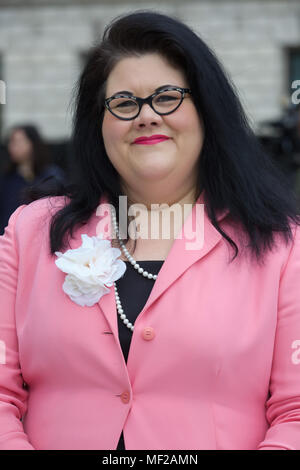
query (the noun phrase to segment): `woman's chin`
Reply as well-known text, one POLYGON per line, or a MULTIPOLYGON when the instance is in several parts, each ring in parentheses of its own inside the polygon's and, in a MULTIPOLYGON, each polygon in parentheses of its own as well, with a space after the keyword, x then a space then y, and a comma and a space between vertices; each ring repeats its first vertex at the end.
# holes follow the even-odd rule
POLYGON ((136 172, 137 177, 143 179, 141 180, 154 182, 156 181, 168 178, 171 172, 172 171, 168 168, 146 167, 139 168, 139 171, 136 172))
POLYGON ((156 159, 154 155, 152 158, 148 158, 149 156, 132 162, 132 168, 136 175, 144 179, 149 180, 162 179, 168 177, 174 168, 174 162, 170 158, 168 162, 166 156, 157 158, 156 159))

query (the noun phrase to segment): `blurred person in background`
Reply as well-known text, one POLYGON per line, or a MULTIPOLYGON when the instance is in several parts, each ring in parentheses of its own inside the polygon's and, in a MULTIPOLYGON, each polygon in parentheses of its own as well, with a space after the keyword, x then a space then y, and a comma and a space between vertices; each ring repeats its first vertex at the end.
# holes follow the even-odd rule
POLYGON ((9 160, 3 173, 0 178, 0 234, 3 234, 10 216, 23 201, 23 192, 28 186, 40 183, 49 177, 53 177, 60 182, 64 182, 65 178, 64 171, 59 167, 51 162, 50 153, 48 148, 36 126, 32 125, 16 125, 10 130, 7 138, 6 145, 9 156, 9 160))

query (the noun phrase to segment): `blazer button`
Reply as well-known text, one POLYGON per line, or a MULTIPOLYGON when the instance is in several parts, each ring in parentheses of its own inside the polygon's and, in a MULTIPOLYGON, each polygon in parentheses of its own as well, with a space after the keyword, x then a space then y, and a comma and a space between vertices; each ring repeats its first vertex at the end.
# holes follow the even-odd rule
POLYGON ((126 391, 121 394, 121 399, 124 404, 127 404, 130 400, 130 392, 128 391, 126 391))
POLYGON ((145 327, 142 332, 142 336, 144 340, 152 340, 154 338, 155 334, 155 332, 153 328, 151 327, 145 327))

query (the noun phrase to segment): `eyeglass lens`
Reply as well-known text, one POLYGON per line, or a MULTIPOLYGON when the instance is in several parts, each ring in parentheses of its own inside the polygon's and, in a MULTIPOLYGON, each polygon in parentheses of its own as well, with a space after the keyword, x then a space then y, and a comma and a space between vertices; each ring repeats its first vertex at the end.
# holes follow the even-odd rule
MULTIPOLYGON (((182 95, 180 91, 176 90, 171 90, 167 91, 164 91, 158 94, 153 98, 152 103, 155 110, 159 113, 167 113, 171 111, 176 108, 182 99, 182 95)), ((125 117, 129 118, 136 115, 138 113, 139 107, 138 103, 133 98, 127 97, 121 98, 115 98, 110 101, 109 105, 114 114, 118 115, 121 117, 125 117)))

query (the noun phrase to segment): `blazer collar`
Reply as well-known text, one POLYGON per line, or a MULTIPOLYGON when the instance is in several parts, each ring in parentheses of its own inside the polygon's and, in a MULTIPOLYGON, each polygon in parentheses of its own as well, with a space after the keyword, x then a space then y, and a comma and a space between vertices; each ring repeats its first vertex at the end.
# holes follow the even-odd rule
MULTIPOLYGON (((204 192, 202 192, 192 209, 186 218, 172 245, 167 257, 162 266, 145 305, 140 313, 138 318, 140 318, 143 314, 154 302, 167 289, 192 265, 209 253, 220 241, 222 236, 216 229, 211 222, 205 210, 204 197, 204 192), (194 231, 197 223, 198 229, 198 243, 196 244, 196 238, 191 239, 191 227, 194 231)), ((115 300, 114 287, 112 286, 109 293, 102 296, 98 303, 108 322, 115 337, 118 338, 118 329, 117 314, 115 300)), ((97 209, 94 215, 87 224, 85 233, 90 236, 98 234, 97 227, 102 217, 99 217, 97 209)), ((110 231, 103 234, 103 238, 107 239, 111 239, 112 228, 111 221, 110 212, 108 211, 105 216, 110 225, 110 231)), ((217 221, 219 222, 225 218, 229 212, 227 208, 217 214, 217 221)), ((107 203, 108 199, 104 196, 101 200, 101 204, 107 203)), ((84 231, 80 230, 80 234, 84 231)))

